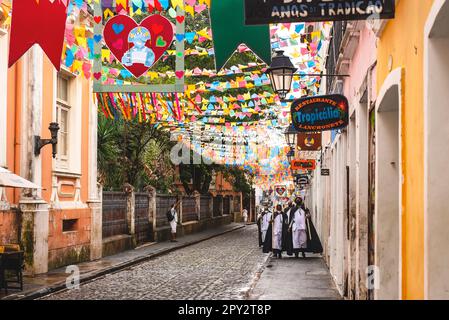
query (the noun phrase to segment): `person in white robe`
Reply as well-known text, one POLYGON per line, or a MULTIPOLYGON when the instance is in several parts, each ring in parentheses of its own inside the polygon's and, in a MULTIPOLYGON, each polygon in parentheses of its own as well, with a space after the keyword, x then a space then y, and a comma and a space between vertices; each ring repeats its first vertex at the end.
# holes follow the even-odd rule
POLYGON ((263 242, 264 244, 267 232, 267 231, 269 227, 272 216, 272 213, 268 210, 266 210, 262 215, 261 225, 262 239, 262 244, 263 242))
POLYGON ((293 250, 295 257, 299 257, 299 252, 302 252, 302 256, 305 257, 305 252, 304 252, 307 247, 307 240, 306 213, 302 206, 302 198, 297 198, 295 202, 296 206, 292 209, 293 211, 291 226, 292 234, 293 250))
POLYGON ((276 210, 273 216, 272 239, 272 248, 274 257, 282 258, 282 249, 283 245, 282 241, 283 235, 283 227, 284 219, 281 205, 277 205, 276 210))
POLYGON ((177 242, 176 238, 176 234, 178 221, 178 214, 176 210, 176 207, 179 202, 177 203, 172 205, 170 211, 171 214, 173 219, 169 222, 171 229, 171 242, 177 242))
POLYGON ((247 223, 248 219, 248 213, 247 209, 243 209, 242 214, 243 222, 246 223, 247 223))

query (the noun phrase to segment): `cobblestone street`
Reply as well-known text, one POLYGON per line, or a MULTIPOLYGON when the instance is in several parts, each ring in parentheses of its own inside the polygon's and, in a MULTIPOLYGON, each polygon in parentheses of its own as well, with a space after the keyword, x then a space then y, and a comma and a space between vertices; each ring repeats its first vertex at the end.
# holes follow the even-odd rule
POLYGON ((253 225, 173 252, 127 269, 103 277, 82 285, 79 290, 71 290, 58 293, 45 297, 45 299, 139 299, 171 300, 182 299, 244 299, 256 276, 266 260, 267 255, 262 253, 257 244, 257 228, 253 225))

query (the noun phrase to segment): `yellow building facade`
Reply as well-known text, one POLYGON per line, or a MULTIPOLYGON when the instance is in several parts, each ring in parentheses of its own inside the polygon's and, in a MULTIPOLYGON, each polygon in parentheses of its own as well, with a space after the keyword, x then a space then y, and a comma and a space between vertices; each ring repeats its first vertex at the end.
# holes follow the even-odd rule
POLYGON ((378 149, 387 153, 398 151, 398 163, 391 162, 387 166, 394 166, 398 173, 397 180, 398 194, 382 195, 382 179, 379 171, 379 191, 376 195, 381 202, 393 207, 398 203, 397 222, 383 214, 382 207, 378 208, 377 222, 379 226, 399 225, 397 237, 389 235, 389 241, 398 240, 399 254, 395 261, 382 258, 399 269, 398 295, 404 299, 448 298, 448 282, 445 276, 449 262, 444 253, 444 248, 449 240, 442 225, 447 227, 449 210, 444 192, 448 186, 445 161, 448 138, 444 133, 445 122, 449 117, 444 97, 449 88, 447 57, 449 53, 449 25, 445 21, 449 15, 449 3, 445 0, 399 0, 396 9, 396 18, 387 22, 379 34, 377 67, 378 111, 378 149), (397 141, 393 145, 380 139, 388 136, 384 134, 392 134, 388 140, 397 141), (382 120, 382 115, 388 115, 388 120, 382 120), (396 113, 397 121, 392 117, 392 113, 396 113))

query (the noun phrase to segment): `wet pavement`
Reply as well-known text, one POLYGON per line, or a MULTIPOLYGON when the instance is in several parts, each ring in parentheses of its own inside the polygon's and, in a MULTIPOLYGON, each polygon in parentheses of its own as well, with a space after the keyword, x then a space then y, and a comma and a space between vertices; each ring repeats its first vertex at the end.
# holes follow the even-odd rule
POLYGON ((265 267, 259 280, 256 284, 250 295, 250 299, 265 300, 337 300, 342 299, 340 295, 328 270, 328 269, 320 255, 307 254, 307 258, 301 258, 285 257, 281 259, 270 258, 265 267))
MULTIPOLYGON (((143 246, 111 256, 105 257, 99 260, 81 263, 76 265, 80 272, 81 280, 90 280, 102 275, 110 273, 130 266, 177 249, 185 247, 240 228, 245 227, 241 224, 233 223, 231 224, 211 229, 179 238, 177 243, 166 242, 154 243, 143 246)), ((44 274, 33 277, 29 276, 24 277, 24 291, 14 290, 10 289, 7 296, 3 290, 0 290, 0 299, 27 299, 36 298, 66 287, 66 279, 71 275, 65 271, 68 271, 66 267, 56 269, 44 274)))
POLYGON ((50 295, 43 299, 64 300, 78 299, 101 300, 107 299, 118 300, 129 300, 133 299, 142 300, 148 299, 155 300, 172 300, 187 299, 204 300, 226 299, 239 300, 248 298, 249 291, 256 280, 258 271, 263 267, 269 255, 261 252, 257 245, 257 228, 252 225, 172 252, 118 272, 106 275, 100 278, 81 285, 79 289, 68 290, 50 295))

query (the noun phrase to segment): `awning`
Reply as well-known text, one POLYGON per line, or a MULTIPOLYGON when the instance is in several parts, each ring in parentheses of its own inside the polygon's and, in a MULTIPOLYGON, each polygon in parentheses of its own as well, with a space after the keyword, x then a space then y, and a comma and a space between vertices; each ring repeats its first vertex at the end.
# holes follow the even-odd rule
POLYGON ((41 189, 43 188, 39 186, 5 169, 1 167, 0 168, 0 187, 11 187, 18 188, 37 189, 41 189))

